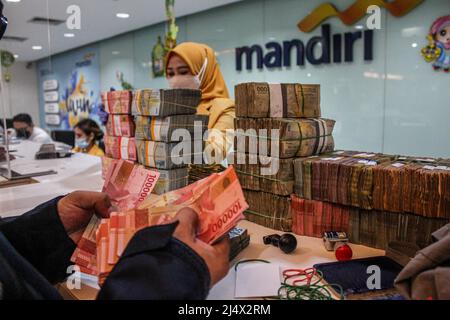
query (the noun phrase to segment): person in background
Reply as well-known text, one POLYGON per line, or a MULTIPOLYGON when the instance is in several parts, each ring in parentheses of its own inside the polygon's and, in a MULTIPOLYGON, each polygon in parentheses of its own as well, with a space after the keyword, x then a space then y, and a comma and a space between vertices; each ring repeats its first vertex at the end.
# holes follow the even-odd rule
POLYGON ((90 119, 83 119, 75 125, 74 129, 75 135, 75 147, 72 151, 79 153, 85 153, 91 155, 100 157, 104 156, 104 152, 97 143, 99 141, 103 138, 103 132, 96 122, 90 119))
POLYGON ((222 159, 226 159, 227 154, 232 146, 232 138, 226 136, 226 129, 234 129, 235 107, 234 101, 229 98, 229 93, 216 58, 214 50, 206 45, 197 43, 187 42, 177 46, 168 53, 166 60, 166 75, 171 88, 181 88, 200 89, 202 92, 201 102, 197 109, 197 114, 210 116, 208 125, 209 133, 207 144, 211 144, 214 149, 214 157, 219 151, 222 159))
POLYGON ((45 144, 53 142, 51 138, 48 133, 44 130, 34 125, 32 118, 29 114, 22 113, 14 116, 13 121, 13 126, 15 130, 15 136, 13 133, 13 136, 35 142, 45 144))

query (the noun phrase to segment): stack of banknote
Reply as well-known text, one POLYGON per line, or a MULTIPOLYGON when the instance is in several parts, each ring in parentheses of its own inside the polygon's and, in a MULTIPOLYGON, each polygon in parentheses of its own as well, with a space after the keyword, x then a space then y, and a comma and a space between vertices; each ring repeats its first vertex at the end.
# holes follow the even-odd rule
POLYGON ((159 193, 177 189, 186 186, 188 182, 186 171, 190 163, 203 163, 203 155, 204 145, 203 136, 207 128, 209 116, 196 115, 196 110, 201 98, 200 90, 180 89, 160 90, 146 89, 135 91, 132 108, 136 122, 136 135, 137 159, 140 164, 163 171, 166 178, 159 185, 156 192, 159 193))
POLYGON ((292 228, 291 201, 290 197, 284 197, 265 192, 248 190, 249 189, 244 189, 245 198, 249 205, 249 209, 245 211, 245 215, 248 220, 268 228, 274 229, 287 232, 290 232, 292 228))
POLYGON ((320 100, 320 85, 314 84, 279 84, 257 83, 243 83, 235 87, 236 113, 236 117, 264 118, 319 118, 321 115, 320 100))
POLYGON ((299 158, 294 161, 295 192, 299 197, 335 203, 369 210, 374 209, 391 212, 402 212, 415 214, 433 218, 450 218, 450 167, 441 159, 434 159, 414 157, 407 157, 374 153, 359 152, 335 152, 335 153, 314 157, 299 158))
POLYGON ((114 159, 121 159, 133 161, 137 161, 137 157, 136 142, 135 138, 131 137, 125 137, 105 135, 104 139, 105 149, 107 155, 114 159))
POLYGON ((281 119, 265 118, 253 119, 255 118, 235 118, 237 148, 239 145, 239 138, 245 145, 245 149, 238 151, 256 154, 265 144, 268 152, 265 154, 281 158, 286 158, 303 157, 334 151, 334 140, 332 134, 335 124, 335 120, 323 119, 305 119, 285 118, 281 119))
MULTIPOLYGON (((199 227, 197 231, 197 238, 201 241, 212 244, 218 240, 236 226, 237 222, 243 218, 243 213, 248 207, 235 172, 232 167, 221 173, 214 174, 203 180, 199 181, 184 188, 170 192, 161 196, 151 195, 145 199, 137 198, 138 202, 131 202, 121 210, 112 213, 109 219, 93 220, 88 226, 71 260, 79 265, 84 272, 88 272, 99 276, 99 283, 102 284, 126 248, 133 236, 139 231, 147 227, 162 224, 170 223, 180 210, 188 207, 196 211, 199 217, 199 227)), ((127 182, 127 186, 133 183, 127 182)), ((105 188, 105 192, 111 189, 105 188)))
POLYGON ((244 189, 250 206, 246 213, 247 219, 267 227, 290 232, 292 221, 290 212, 291 202, 290 196, 294 191, 294 162, 296 158, 328 153, 334 151, 334 140, 332 135, 335 124, 334 120, 321 118, 320 93, 320 86, 315 84, 279 84, 257 83, 245 83, 235 86, 236 108, 236 114, 235 125, 236 129, 234 154, 230 157, 244 189))
POLYGON ((181 168, 170 170, 163 170, 159 169, 157 170, 160 174, 160 176, 153 193, 160 195, 168 192, 174 190, 182 188, 189 184, 189 177, 188 168, 184 167, 185 168, 181 168))
POLYGON ((351 242, 357 244, 361 244, 386 250, 391 241, 409 242, 421 248, 425 247, 431 244, 433 240, 431 234, 446 224, 450 223, 450 219, 444 219, 428 218, 417 215, 375 210, 367 210, 321 201, 304 199, 292 194, 292 221, 293 219, 292 231, 299 235, 315 237, 322 237, 324 232, 329 231, 342 231, 346 232, 351 242))
POLYGON ((134 96, 132 104, 132 113, 144 116, 159 117, 165 117, 175 115, 193 115, 197 113, 197 106, 199 105, 201 98, 201 90, 181 89, 170 89, 166 90, 162 89, 144 89, 134 91, 134 96))
POLYGON ((188 171, 189 175, 189 183, 193 183, 199 180, 201 180, 208 177, 209 176, 214 173, 219 173, 225 170, 226 168, 219 164, 214 164, 210 165, 206 164, 191 164, 188 171))
POLYGON ((121 159, 135 161, 137 160, 136 144, 134 136, 135 136, 135 126, 133 117, 131 114, 131 109, 133 97, 133 92, 126 90, 121 91, 102 92, 102 100, 106 110, 109 114, 108 121, 106 127, 106 134, 104 138, 106 156, 115 159, 121 159))

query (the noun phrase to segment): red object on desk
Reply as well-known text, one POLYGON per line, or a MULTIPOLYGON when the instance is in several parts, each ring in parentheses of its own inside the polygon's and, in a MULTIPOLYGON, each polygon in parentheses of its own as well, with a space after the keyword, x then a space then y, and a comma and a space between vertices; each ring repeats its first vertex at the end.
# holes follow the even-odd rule
POLYGON ((335 249, 335 255, 338 261, 347 261, 352 259, 353 252, 349 245, 345 244, 342 244, 335 249))

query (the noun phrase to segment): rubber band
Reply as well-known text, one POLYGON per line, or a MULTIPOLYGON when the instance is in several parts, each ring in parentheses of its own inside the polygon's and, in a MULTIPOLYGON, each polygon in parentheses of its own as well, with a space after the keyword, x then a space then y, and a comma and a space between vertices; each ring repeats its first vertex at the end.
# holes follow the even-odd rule
POLYGON ((238 265, 245 263, 252 262, 258 262, 269 263, 271 262, 266 260, 260 259, 249 259, 245 260, 242 260, 236 263, 234 268, 236 272, 237 270, 238 265))

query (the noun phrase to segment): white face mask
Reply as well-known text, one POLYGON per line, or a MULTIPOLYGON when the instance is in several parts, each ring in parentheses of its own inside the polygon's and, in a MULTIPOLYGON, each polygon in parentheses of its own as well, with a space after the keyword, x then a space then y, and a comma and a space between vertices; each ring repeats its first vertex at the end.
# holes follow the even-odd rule
POLYGON ((196 89, 196 90, 200 89, 203 78, 208 64, 208 60, 209 59, 205 58, 205 61, 198 75, 178 75, 173 77, 168 80, 169 84, 169 87, 173 89, 183 88, 192 89, 196 89))

